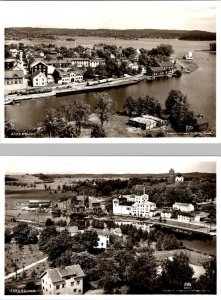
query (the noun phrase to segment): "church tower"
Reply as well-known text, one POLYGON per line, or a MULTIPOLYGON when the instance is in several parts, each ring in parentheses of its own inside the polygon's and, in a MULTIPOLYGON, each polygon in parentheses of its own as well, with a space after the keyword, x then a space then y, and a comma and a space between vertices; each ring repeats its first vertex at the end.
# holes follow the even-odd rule
POLYGON ((173 183, 175 182, 175 173, 174 169, 171 168, 169 171, 169 173, 168 182, 172 184, 173 183))

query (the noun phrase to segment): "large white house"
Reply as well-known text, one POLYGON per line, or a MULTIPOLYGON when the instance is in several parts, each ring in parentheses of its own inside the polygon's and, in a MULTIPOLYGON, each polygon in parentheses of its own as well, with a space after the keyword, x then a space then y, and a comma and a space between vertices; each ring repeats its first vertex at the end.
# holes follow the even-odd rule
POLYGON ((155 215, 156 213, 156 204, 152 202, 149 201, 149 196, 145 194, 144 194, 140 196, 138 195, 131 195, 121 196, 117 198, 113 199, 113 214, 119 214, 136 216, 147 217, 151 217, 155 215))
POLYGON ((105 249, 108 247, 108 246, 110 242, 110 233, 108 229, 106 228, 105 228, 102 230, 96 229, 96 231, 98 235, 98 243, 97 247, 94 248, 105 249))
POLYGON ((190 203, 183 203, 175 202, 173 205, 173 209, 182 211, 183 212, 189 212, 194 211, 194 205, 193 205, 190 203))
POLYGON ((72 265, 70 266, 62 267, 50 269, 47 270, 40 276, 43 295, 79 295, 83 294, 83 278, 86 276, 80 266, 81 265, 72 265))
POLYGON ((47 86, 48 81, 46 75, 43 73, 39 71, 37 71, 33 73, 32 76, 32 84, 34 87, 38 87, 47 86))

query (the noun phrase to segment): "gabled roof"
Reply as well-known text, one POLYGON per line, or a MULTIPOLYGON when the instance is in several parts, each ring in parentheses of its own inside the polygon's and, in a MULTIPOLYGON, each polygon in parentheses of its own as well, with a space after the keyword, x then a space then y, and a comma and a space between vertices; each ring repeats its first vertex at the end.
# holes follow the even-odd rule
POLYGON ((54 283, 59 283, 64 282, 66 277, 68 276, 77 277, 84 277, 85 275, 79 264, 75 265, 74 265, 63 267, 62 267, 51 269, 46 270, 40 277, 41 278, 47 273, 49 276, 53 284, 54 283))
POLYGON ((47 65, 42 61, 35 61, 30 65, 30 69, 31 68, 40 63, 44 64, 47 68, 47 65))
POLYGON ((6 71, 5 72, 5 78, 10 79, 10 78, 14 78, 14 76, 17 76, 19 78, 23 78, 24 74, 25 73, 21 70, 8 70, 6 71))
POLYGON ((188 206, 192 203, 182 203, 176 202, 172 205, 186 206, 188 206))
POLYGON ((163 67, 156 67, 148 66, 149 69, 154 72, 159 72, 164 71, 163 67))
POLYGON ((37 71, 32 74, 32 79, 40 74, 41 74, 46 78, 47 78, 45 74, 39 71, 37 71))

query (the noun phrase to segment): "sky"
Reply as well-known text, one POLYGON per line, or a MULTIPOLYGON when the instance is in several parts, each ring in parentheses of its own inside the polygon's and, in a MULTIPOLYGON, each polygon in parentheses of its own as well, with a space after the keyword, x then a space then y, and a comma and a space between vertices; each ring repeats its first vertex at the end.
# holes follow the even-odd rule
POLYGON ((100 28, 123 29, 133 28, 134 29, 172 29, 197 30, 216 31, 216 24, 215 20, 217 3, 213 1, 24 1, 9 1, 1 2, 1 23, 6 27, 40 27, 73 28, 80 28, 95 29, 100 28))
POLYGON ((137 156, 73 156, 57 157, 53 156, 49 157, 36 157, 29 156, 25 157, 9 157, 6 161, 6 174, 17 174, 24 173, 22 174, 45 173, 50 174, 50 173, 89 174, 101 174, 108 173, 117 174, 132 173, 137 174, 160 173, 168 173, 171 167, 177 172, 185 173, 188 172, 216 172, 216 164, 215 159, 210 159, 183 157, 159 157, 137 156))

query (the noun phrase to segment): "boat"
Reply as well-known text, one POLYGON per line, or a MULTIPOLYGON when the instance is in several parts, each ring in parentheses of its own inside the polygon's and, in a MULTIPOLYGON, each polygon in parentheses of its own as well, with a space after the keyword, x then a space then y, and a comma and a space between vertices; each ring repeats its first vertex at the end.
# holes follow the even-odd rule
POLYGON ((189 52, 188 55, 184 55, 183 58, 187 60, 193 60, 192 52, 189 52))

